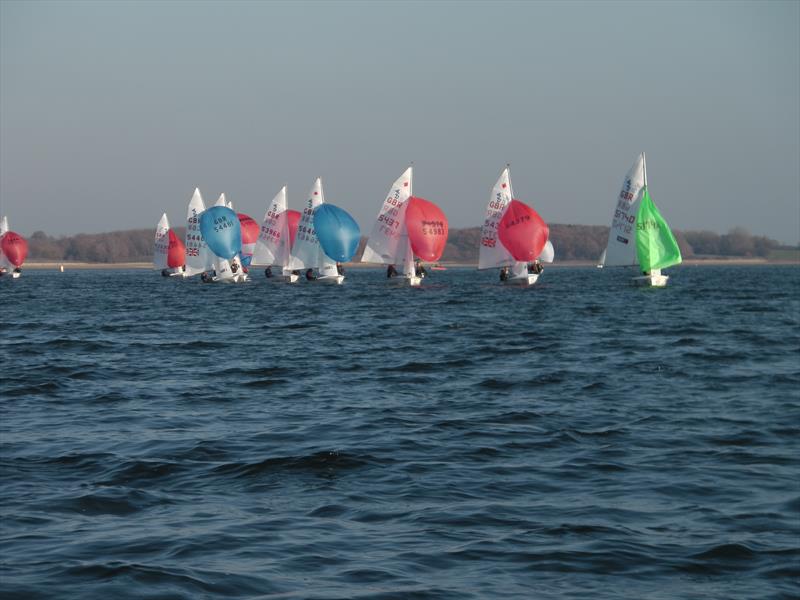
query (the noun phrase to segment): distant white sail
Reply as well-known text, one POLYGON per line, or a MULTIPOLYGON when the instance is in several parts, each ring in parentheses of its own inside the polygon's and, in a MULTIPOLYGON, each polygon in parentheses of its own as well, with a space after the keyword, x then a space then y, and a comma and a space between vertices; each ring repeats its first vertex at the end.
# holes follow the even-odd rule
POLYGON ((613 214, 605 256, 601 258, 600 265, 613 266, 632 265, 637 264, 636 251, 636 218, 644 187, 644 155, 640 154, 625 177, 613 214))
POLYGON ((161 218, 158 223, 156 228, 154 244, 154 257, 153 261, 155 269, 162 270, 168 267, 169 239, 169 222, 166 213, 163 213, 161 218))
POLYGON ((185 275, 192 276, 210 270, 213 266, 213 256, 201 234, 199 221, 201 213, 205 211, 205 206, 200 191, 196 188, 188 206, 185 239, 186 258, 185 275))
POLYGON ((324 198, 321 180, 317 178, 310 192, 306 205, 299 222, 294 244, 287 269, 292 270, 304 270, 310 268, 319 268, 321 264, 321 257, 323 253, 319 243, 313 223, 314 209, 324 202, 324 198))
POLYGON ((413 168, 409 167, 393 184, 380 210, 375 223, 371 231, 360 262, 387 264, 400 263, 398 255, 406 254, 405 248, 402 247, 401 240, 405 231, 404 222, 408 199, 411 195, 413 186, 413 168))
POLYGON ((214 206, 221 206, 230 208, 229 204, 226 200, 225 194, 221 193, 218 199, 215 203, 214 206))
POLYGON ((271 202, 263 218, 251 263, 253 265, 279 265, 284 266, 288 264, 290 239, 288 226, 287 207, 287 190, 285 185, 276 195, 271 202))
POLYGON ((9 226, 7 216, 3 216, 0 220, 0 237, 1 237, 9 230, 9 226))
POLYGON ((479 250, 479 269, 487 269, 513 265, 515 261, 511 254, 503 245, 498 237, 498 226, 506 209, 512 198, 510 176, 508 166, 502 172, 492 190, 490 198, 486 208, 485 219, 481 229, 481 238, 479 250))

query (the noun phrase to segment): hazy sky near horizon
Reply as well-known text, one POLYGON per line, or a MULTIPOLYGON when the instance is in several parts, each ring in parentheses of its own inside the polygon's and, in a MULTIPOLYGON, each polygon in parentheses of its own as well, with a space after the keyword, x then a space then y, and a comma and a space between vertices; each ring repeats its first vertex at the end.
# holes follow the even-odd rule
POLYGON ((547 222, 608 225, 623 177, 640 151, 646 151, 651 195, 673 229, 726 231, 735 226, 791 244, 800 241, 800 3, 794 1, 736 2, 96 2, 0 1, 0 212, 8 215, 12 229, 25 235, 39 229, 54 235, 153 227, 165 210, 173 225, 183 225, 191 192, 198 186, 208 205, 223 191, 239 210, 260 220, 268 202, 283 184, 288 184, 290 207, 301 208, 315 177, 322 176, 326 200, 349 210, 367 235, 390 185, 413 160, 415 167, 414 193, 440 204, 453 228, 479 225, 498 172, 510 161, 515 196, 533 205, 547 222))

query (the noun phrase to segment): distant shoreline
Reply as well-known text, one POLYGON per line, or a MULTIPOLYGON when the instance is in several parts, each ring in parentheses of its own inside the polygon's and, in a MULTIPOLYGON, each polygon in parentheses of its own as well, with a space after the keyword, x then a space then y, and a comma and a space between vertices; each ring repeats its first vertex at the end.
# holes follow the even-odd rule
MULTIPOLYGON (((42 270, 59 270, 62 264, 65 270, 156 270, 150 262, 131 262, 109 263, 74 262, 30 261, 23 264, 23 269, 42 270)), ((800 260, 768 260, 764 258, 711 258, 707 259, 685 259, 682 264, 686 266, 718 266, 722 265, 737 266, 782 265, 800 265, 800 260)), ((549 268, 561 268, 592 267, 596 265, 594 261, 576 260, 569 261, 558 261, 545 266, 549 268)), ((366 268, 383 268, 382 265, 359 263, 344 263, 345 268, 361 269, 366 268)), ((441 265, 446 268, 478 268, 475 263, 456 263, 442 262, 441 265)), ((253 270, 261 268, 255 266, 253 270)))

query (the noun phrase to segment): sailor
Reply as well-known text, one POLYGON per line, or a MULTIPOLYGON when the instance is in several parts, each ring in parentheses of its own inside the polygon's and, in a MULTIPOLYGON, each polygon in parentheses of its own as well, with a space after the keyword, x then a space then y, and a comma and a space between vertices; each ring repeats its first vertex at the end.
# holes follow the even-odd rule
POLYGON ((161 274, 164 277, 168 277, 170 274, 169 270, 165 268, 166 269, 162 269, 161 274))
POLYGON ((391 278, 397 276, 398 274, 394 264, 389 264, 387 268, 387 278, 391 278))
POLYGON ((343 276, 345 273, 344 269, 340 262, 336 262, 336 267, 338 275, 343 276))
POLYGON ((542 264, 537 258, 533 263, 528 263, 528 272, 534 274, 540 274, 544 271, 542 264))
POLYGON ((508 267, 502 267, 500 270, 500 281, 507 281, 509 278, 509 271, 508 267))
POLYGON ((312 281, 317 279, 317 277, 314 273, 312 268, 310 268, 305 272, 305 276, 308 281, 312 281))
POLYGON ((420 277, 425 277, 427 273, 426 270, 422 264, 421 260, 417 259, 415 262, 415 268, 416 274, 420 277))
POLYGON ((271 266, 267 266, 264 271, 266 278, 272 278, 273 276, 271 266))

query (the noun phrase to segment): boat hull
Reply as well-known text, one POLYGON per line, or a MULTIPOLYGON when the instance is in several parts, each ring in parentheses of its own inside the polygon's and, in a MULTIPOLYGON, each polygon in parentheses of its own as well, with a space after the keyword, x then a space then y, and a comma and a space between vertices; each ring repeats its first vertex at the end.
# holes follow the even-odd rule
POLYGON ((524 275, 518 276, 513 276, 502 282, 504 285, 517 286, 530 286, 535 284, 539 278, 539 274, 528 274, 524 275))
POLYGON ((648 275, 636 277, 632 279, 632 284, 639 287, 665 287, 670 276, 658 274, 660 275, 648 275))
POLYGON ((343 275, 323 275, 311 281, 330 285, 340 285, 343 283, 345 276, 343 275))
POLYGON ((395 286, 400 287, 410 286, 411 287, 416 287, 420 286, 422 281, 422 277, 418 276, 414 276, 412 277, 400 275, 389 279, 389 283, 395 286))

